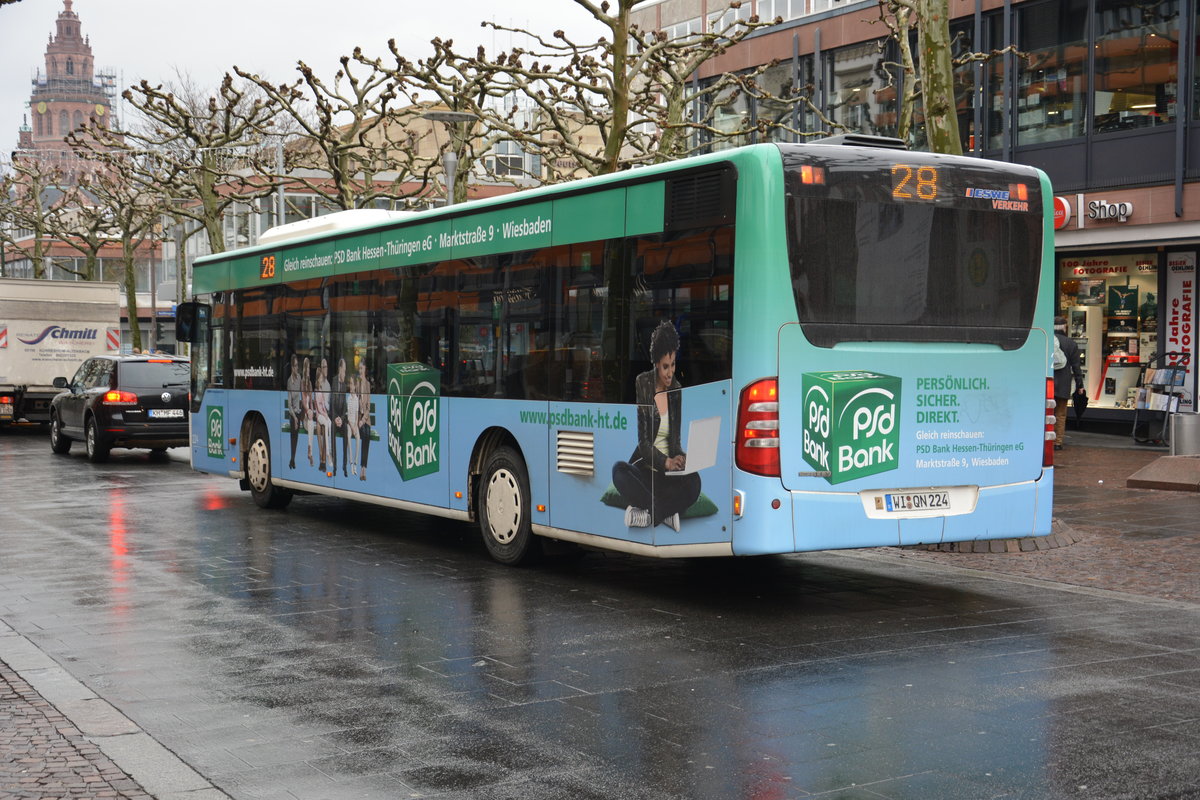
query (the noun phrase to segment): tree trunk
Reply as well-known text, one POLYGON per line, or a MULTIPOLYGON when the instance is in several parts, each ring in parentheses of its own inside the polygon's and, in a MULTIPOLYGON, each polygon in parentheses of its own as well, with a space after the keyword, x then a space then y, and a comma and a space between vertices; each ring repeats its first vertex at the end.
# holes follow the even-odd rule
POLYGON ((911 145, 911 136, 917 98, 919 91, 919 75, 913 57, 908 33, 911 25, 911 8, 901 7, 895 11, 896 31, 902 32, 896 38, 900 65, 902 72, 900 78, 902 89, 902 95, 899 99, 899 115, 897 137, 911 145))
POLYGON ((123 239, 122 252, 124 263, 124 285, 126 297, 127 314, 130 328, 132 345, 135 351, 142 349, 142 344, 136 296, 136 275, 134 245, 130 236, 123 239))
POLYGON ((633 77, 629 73, 629 20, 634 0, 619 0, 618 7, 613 26, 612 59, 613 90, 610 128, 605 139, 604 164, 601 170, 601 174, 615 173, 619 170, 621 150, 626 138, 626 131, 629 115, 629 101, 633 77))
POLYGON ((929 147, 932 152, 962 155, 962 150, 954 93, 953 68, 949 27, 949 0, 917 0, 918 16, 918 39, 925 118, 929 147))

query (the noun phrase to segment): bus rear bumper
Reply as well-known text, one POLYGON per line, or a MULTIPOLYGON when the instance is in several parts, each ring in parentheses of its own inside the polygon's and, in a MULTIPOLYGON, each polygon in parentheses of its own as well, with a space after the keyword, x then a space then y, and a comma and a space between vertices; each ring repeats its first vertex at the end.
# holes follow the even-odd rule
MULTIPOLYGON (((784 491, 776 484, 768 494, 781 501, 779 509, 771 509, 769 502, 757 503, 747 499, 743 516, 735 520, 733 542, 734 554, 745 555, 837 549, 945 543, 949 542, 1045 536, 1051 532, 1053 470, 1046 470, 1039 480, 996 486, 979 487, 975 509, 970 513, 919 518, 873 519, 867 517, 860 494, 853 492, 826 492, 784 491)), ((748 499, 762 492, 746 491, 748 499)))

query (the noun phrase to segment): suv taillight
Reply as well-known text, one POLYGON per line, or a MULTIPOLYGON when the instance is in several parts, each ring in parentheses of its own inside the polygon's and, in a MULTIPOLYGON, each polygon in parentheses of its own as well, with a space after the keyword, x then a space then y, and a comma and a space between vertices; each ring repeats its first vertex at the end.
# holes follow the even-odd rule
POLYGON ((138 396, 133 393, 120 390, 111 390, 106 392, 103 398, 103 403, 107 405, 136 405, 138 402, 138 396))
POLYGON ((1046 407, 1043 459, 1043 467, 1050 467, 1054 465, 1054 447, 1056 443, 1056 401, 1054 395, 1054 379, 1051 377, 1046 379, 1046 393, 1045 406, 1046 407))
POLYGON ((761 379, 745 387, 740 394, 737 419, 735 458, 738 468, 754 474, 775 477, 780 476, 780 458, 778 380, 773 377, 761 379))

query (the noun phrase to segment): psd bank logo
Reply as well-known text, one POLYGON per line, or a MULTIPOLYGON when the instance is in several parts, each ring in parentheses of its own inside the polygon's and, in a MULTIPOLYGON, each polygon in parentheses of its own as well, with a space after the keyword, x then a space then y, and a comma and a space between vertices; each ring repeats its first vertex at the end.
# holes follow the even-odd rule
POLYGON ((207 416, 207 453, 210 457, 223 458, 225 453, 224 440, 223 408, 214 406, 209 408, 207 416))
POLYGON ((388 418, 388 449, 403 481, 438 472, 440 467, 439 452, 440 435, 439 430, 440 372, 420 363, 413 362, 387 365, 388 418))
POLYGON ((816 470, 828 474, 826 480, 833 485, 899 468, 899 434, 898 415, 901 385, 901 378, 866 371, 804 372, 802 386, 804 409, 803 448, 805 461, 816 470))

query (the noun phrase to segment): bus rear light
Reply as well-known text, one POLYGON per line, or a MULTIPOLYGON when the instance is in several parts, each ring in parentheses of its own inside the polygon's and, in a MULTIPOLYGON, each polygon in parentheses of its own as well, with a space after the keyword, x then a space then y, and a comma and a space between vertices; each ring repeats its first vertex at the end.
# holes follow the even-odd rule
POLYGON ((1056 403, 1054 395, 1054 379, 1050 376, 1046 381, 1046 394, 1045 405, 1046 409, 1043 460, 1043 467, 1052 467, 1054 463, 1054 447, 1056 443, 1056 434, 1055 430, 1056 420, 1055 413, 1056 403))
POLYGON ((801 165, 800 170, 801 180, 803 184, 816 185, 825 185, 825 172, 824 167, 808 165, 801 165))
POLYGON ((780 477, 780 457, 778 379, 774 377, 757 380, 743 389, 740 396, 736 429, 735 460, 738 468, 753 474, 774 477, 780 477))
POLYGON ((138 402, 138 396, 133 393, 121 390, 110 390, 104 394, 103 401, 104 405, 136 405, 138 402))

